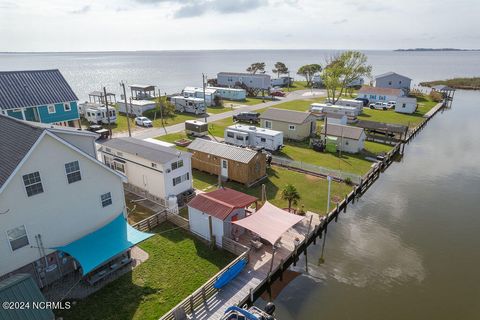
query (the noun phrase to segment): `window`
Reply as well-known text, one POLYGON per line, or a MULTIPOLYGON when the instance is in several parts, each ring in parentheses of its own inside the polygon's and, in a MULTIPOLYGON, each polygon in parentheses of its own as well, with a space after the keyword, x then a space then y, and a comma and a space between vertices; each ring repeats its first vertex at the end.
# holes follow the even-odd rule
POLYGON ((266 138, 260 138, 261 142, 266 142, 266 138))
POLYGON ((242 140, 244 140, 242 136, 238 135, 237 137, 236 135, 236 140, 244 141, 242 140))
POLYGON ((223 160, 222 158, 222 168, 227 169, 228 164, 227 160, 223 160))
POLYGON ((71 105, 69 103, 65 103, 64 106, 64 111, 66 112, 71 111, 71 105))
POLYGON ((403 103, 402 106, 402 108, 406 108, 406 103, 403 103))
POLYGON ((389 81, 388 84, 391 85, 392 85, 392 81, 389 81))
POLYGON ((78 161, 72 161, 74 162, 66 163, 65 165, 65 169, 67 176, 68 183, 70 184, 81 180, 81 175, 78 161))
POLYGON ((153 168, 157 168, 157 164, 155 163, 151 163, 151 167, 153 168))
POLYGON ((27 233, 24 225, 18 227, 13 229, 7 230, 7 235, 12 251, 14 251, 18 249, 28 245, 29 243, 27 233))
POLYGON ((178 160, 180 161, 174 162, 171 164, 171 169, 173 170, 183 167, 183 160, 178 160))
POLYGON ((112 169, 114 169, 113 159, 110 157, 104 155, 104 161, 105 165, 112 169))
POLYGON ((52 114, 56 112, 55 105, 48 105, 47 107, 49 115, 50 114, 52 114))
POLYGON ((232 138, 234 138, 234 133, 232 132, 227 132, 227 137, 232 138))
POLYGON ((87 116, 90 117, 91 116, 90 112, 87 112, 87 116))
POLYGON ((175 186, 185 181, 189 180, 190 176, 189 178, 189 174, 187 171, 187 173, 181 176, 176 177, 172 179, 173 185, 174 186, 175 186))
POLYGON ((117 161, 114 161, 115 168, 114 169, 120 172, 125 173, 125 166, 124 164, 117 161))
POLYGON ((43 188, 39 172, 35 172, 23 176, 23 179, 27 194, 29 197, 38 194, 43 193, 43 188))
POLYGON ((108 206, 112 204, 112 199, 111 194, 109 191, 108 193, 102 194, 101 197, 102 207, 104 207, 108 206))
POLYGON ((270 129, 272 128, 272 122, 267 120, 265 122, 265 128, 270 129))
POLYGON ((292 131, 296 130, 296 126, 294 125, 289 125, 289 130, 293 130, 292 131))

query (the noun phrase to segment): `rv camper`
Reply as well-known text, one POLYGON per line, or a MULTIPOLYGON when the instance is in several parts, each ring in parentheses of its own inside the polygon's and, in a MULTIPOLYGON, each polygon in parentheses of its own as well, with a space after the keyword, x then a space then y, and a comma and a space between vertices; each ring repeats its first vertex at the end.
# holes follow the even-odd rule
POLYGON ((357 121, 357 117, 359 113, 356 107, 351 107, 335 105, 328 105, 324 107, 323 106, 323 111, 324 115, 328 117, 329 114, 335 114, 346 115, 347 117, 348 123, 354 123, 357 121))
POLYGON ((336 103, 335 105, 339 106, 354 107, 358 110, 359 114, 363 111, 363 101, 351 99, 339 99, 336 103))
POLYGON ((112 123, 116 123, 116 110, 113 106, 108 108, 109 117, 107 114, 107 109, 104 105, 99 103, 94 103, 86 102, 79 105, 79 111, 80 115, 84 117, 89 123, 96 124, 105 124, 112 123))
POLYGON ((309 111, 319 119, 322 120, 324 117, 324 107, 329 106, 330 106, 330 104, 318 103, 312 103, 310 106, 309 111))
POLYGON ((197 115, 200 114, 204 114, 206 111, 204 100, 200 98, 191 97, 175 96, 171 98, 171 103, 175 105, 175 110, 179 112, 192 113, 197 115))
POLYGON ((186 121, 185 122, 185 131, 187 135, 191 135, 201 137, 207 135, 208 135, 208 124, 204 122, 196 120, 188 120, 186 121))
POLYGON ((252 126, 238 124, 227 127, 224 133, 224 138, 225 142, 234 145, 244 147, 251 147, 257 149, 265 149, 271 151, 278 151, 283 145, 283 132, 252 126))
POLYGON ((215 96, 217 96, 217 90, 213 88, 209 87, 208 87, 204 89, 200 87, 185 87, 182 92, 183 96, 185 97, 204 98, 204 91, 205 93, 205 101, 207 105, 207 106, 211 106, 215 105, 215 96))

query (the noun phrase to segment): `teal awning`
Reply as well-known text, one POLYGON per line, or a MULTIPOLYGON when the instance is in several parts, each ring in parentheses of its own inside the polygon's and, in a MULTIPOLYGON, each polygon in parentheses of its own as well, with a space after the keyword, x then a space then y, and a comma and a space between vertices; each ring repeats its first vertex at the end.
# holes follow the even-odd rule
POLYGON ((135 245, 154 235, 139 231, 129 225, 121 213, 119 216, 101 228, 83 237, 64 246, 54 248, 64 252, 74 257, 80 264, 82 268, 83 275, 87 274, 112 258, 120 254, 135 245))

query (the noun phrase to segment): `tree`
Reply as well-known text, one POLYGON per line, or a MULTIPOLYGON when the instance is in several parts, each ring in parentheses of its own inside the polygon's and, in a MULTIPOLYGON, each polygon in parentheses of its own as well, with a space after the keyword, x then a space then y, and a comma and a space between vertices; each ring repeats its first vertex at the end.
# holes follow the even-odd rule
POLYGON ((323 83, 327 91, 327 99, 334 104, 337 102, 353 81, 363 77, 371 77, 372 66, 367 64, 367 56, 361 52, 355 51, 346 51, 339 55, 333 56, 326 61, 326 66, 322 74, 323 83))
POLYGON ((288 74, 289 71, 285 64, 282 62, 276 62, 272 71, 274 73, 276 73, 278 78, 283 74, 288 74))
POLYGON ((297 205, 299 199, 300 200, 301 199, 300 195, 297 190, 296 187, 291 184, 286 184, 281 194, 281 199, 288 201, 288 208, 290 212, 292 205, 297 205))
POLYGON ((317 73, 321 72, 323 70, 322 69, 321 65, 317 64, 306 64, 308 65, 301 66, 298 70, 297 74, 302 76, 306 78, 307 86, 308 87, 312 85, 313 76, 317 73))
POLYGON ((262 73, 266 72, 265 71, 265 63, 263 62, 255 62, 257 63, 253 63, 245 70, 248 72, 252 74, 256 74, 257 72, 262 73))

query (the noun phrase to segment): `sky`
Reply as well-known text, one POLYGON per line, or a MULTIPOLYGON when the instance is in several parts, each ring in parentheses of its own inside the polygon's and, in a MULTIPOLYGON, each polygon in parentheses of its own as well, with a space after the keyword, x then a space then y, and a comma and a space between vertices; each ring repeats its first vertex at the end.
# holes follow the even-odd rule
POLYGON ((152 50, 253 49, 386 49, 428 47, 448 47, 472 49, 480 48, 480 0, 250 0, 99 0, 95 1, 51 0, 0 0, 0 52, 28 51, 119 51, 152 50))

